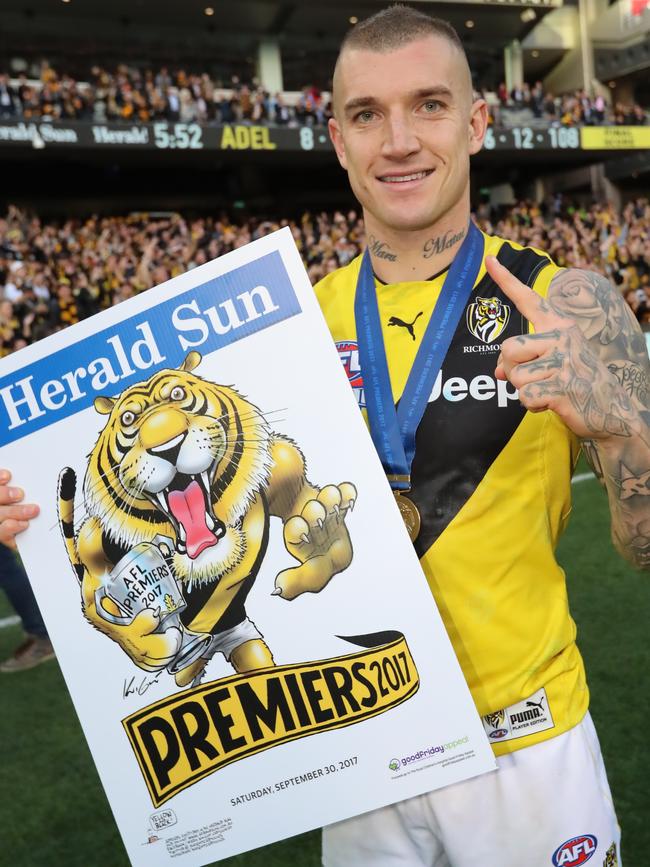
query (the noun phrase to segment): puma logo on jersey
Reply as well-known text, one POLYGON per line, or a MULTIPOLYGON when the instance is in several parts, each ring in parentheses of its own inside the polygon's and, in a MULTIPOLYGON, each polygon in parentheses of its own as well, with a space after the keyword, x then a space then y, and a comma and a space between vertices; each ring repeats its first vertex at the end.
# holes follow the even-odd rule
POLYGON ((543 696, 540 702, 529 701, 531 700, 526 701, 526 705, 529 706, 538 708, 540 712, 543 712, 544 708, 543 707, 544 698, 543 696))
POLYGON ((466 316, 467 327, 472 334, 484 343, 491 343, 501 335, 507 326, 510 316, 510 307, 496 297, 484 298, 476 296, 476 301, 468 306, 466 316))
POLYGON ((412 321, 411 323, 407 323, 398 317, 394 316, 391 316, 388 322, 388 326, 396 326, 405 328, 409 333, 414 341, 416 340, 414 329, 413 327, 418 318, 423 314, 421 310, 412 321))

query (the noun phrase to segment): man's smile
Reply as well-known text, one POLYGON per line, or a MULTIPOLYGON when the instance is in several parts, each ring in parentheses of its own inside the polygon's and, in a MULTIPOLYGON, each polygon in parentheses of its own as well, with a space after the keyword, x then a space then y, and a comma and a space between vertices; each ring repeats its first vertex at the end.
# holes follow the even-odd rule
POLYGON ((384 183, 398 184, 411 182, 421 180, 430 175, 436 170, 433 169, 420 170, 420 171, 405 173, 390 173, 377 176, 378 180, 384 183))

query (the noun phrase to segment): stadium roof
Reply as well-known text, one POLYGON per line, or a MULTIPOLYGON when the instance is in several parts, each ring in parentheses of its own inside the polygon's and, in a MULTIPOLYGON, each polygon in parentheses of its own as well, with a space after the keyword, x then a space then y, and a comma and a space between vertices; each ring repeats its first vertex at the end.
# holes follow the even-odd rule
MULTIPOLYGON (((3 18, 3 35, 0 39, 0 53, 10 57, 25 52, 46 54, 58 45, 72 54, 79 53, 82 42, 86 53, 106 54, 112 44, 125 52, 125 60, 146 55, 160 61, 168 51, 170 62, 183 61, 186 55, 196 59, 238 53, 253 63, 257 44, 264 38, 278 38, 285 56, 316 53, 314 58, 335 52, 352 19, 363 19, 388 4, 382 0, 330 0, 326 3, 309 0, 183 0, 69 0, 2 0, 3 18)), ((412 2, 415 7, 448 20, 456 27, 466 45, 473 66, 480 75, 489 59, 500 61, 504 46, 515 38, 522 39, 552 7, 562 4, 562 0, 450 0, 446 2, 412 2)))

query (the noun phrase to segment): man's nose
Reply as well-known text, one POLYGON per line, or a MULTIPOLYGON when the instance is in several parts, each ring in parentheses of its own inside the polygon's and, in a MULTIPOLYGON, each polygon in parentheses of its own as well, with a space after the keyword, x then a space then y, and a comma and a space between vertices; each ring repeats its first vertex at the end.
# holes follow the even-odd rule
POLYGON ((382 155, 394 159, 403 159, 418 151, 421 146, 412 123, 410 119, 401 114, 388 117, 386 124, 386 130, 382 150, 382 155))

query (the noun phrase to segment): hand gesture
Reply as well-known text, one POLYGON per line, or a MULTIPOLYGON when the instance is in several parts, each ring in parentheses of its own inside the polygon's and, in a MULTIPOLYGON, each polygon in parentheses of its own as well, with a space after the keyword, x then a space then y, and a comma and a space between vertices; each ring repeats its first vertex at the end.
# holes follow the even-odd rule
POLYGON ((305 592, 319 593, 333 576, 347 568, 352 559, 352 547, 345 521, 347 513, 352 509, 357 496, 356 488, 352 483, 344 482, 339 485, 329 485, 321 489, 316 498, 308 501, 299 514, 289 518, 284 524, 284 539, 287 550, 302 564, 285 570, 277 575, 273 594, 290 600, 305 592))
POLYGON ((554 411, 569 429, 582 439, 603 439, 613 436, 631 436, 634 413, 630 401, 615 377, 596 353, 574 319, 553 310, 549 303, 515 277, 493 257, 486 257, 486 266, 489 274, 522 315, 532 323, 536 333, 517 336, 503 342, 495 373, 496 379, 507 380, 518 389, 520 402, 531 412, 554 411))

